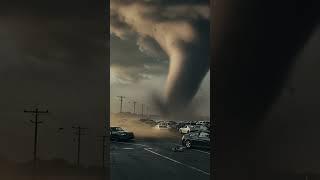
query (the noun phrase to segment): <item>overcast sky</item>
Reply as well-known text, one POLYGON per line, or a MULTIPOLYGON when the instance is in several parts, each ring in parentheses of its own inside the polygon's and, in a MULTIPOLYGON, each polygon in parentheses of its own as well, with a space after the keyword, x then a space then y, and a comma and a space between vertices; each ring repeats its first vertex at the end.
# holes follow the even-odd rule
POLYGON ((104 18, 105 6, 103 1, 79 0, 33 1, 11 1, 0 4, 0 80, 1 84, 0 95, 0 140, 1 144, 0 156, 16 160, 32 160, 33 147, 33 127, 29 120, 35 118, 30 114, 23 113, 24 109, 30 110, 37 104, 40 110, 49 110, 49 115, 40 115, 40 120, 45 122, 39 126, 39 155, 41 159, 55 158, 64 158, 74 163, 76 156, 76 144, 73 140, 74 136, 71 126, 79 124, 89 128, 87 135, 83 137, 82 162, 88 164, 100 164, 100 145, 97 140, 97 135, 101 135, 104 126, 106 89, 108 56, 106 49, 105 32, 107 23, 104 18), (58 133, 60 127, 66 128, 58 133))
MULTIPOLYGON (((110 94, 111 100, 111 112, 119 112, 120 106, 120 99, 116 96, 125 96, 124 107, 124 111, 133 111, 133 100, 138 102, 136 110, 141 114, 141 104, 149 104, 151 113, 157 113, 156 108, 152 106, 153 102, 152 95, 157 94, 163 94, 165 89, 169 68, 169 63, 175 59, 170 58, 169 50, 176 51, 183 54, 187 57, 194 57, 190 60, 195 63, 194 69, 185 74, 190 76, 189 82, 197 81, 192 76, 197 76, 197 65, 208 59, 209 52, 205 50, 210 46, 207 42, 209 38, 209 21, 206 13, 209 13, 209 1, 183 1, 179 0, 167 1, 163 1, 153 0, 149 1, 141 0, 128 1, 124 0, 116 1, 111 0, 111 37, 110 46, 111 78, 110 76, 111 90, 110 94), (193 36, 203 37, 207 41, 200 40, 201 44, 197 46, 205 51, 203 52, 199 51, 195 48, 191 49, 187 52, 183 47, 164 47, 160 39, 173 39, 172 44, 180 41, 179 33, 175 34, 176 30, 183 34, 190 31, 193 36), (158 29, 151 34, 148 29, 158 29), (161 32, 165 33, 160 35, 155 32, 161 32)), ((209 116, 210 110, 210 74, 205 72, 206 76, 200 82, 200 86, 192 103, 195 111, 200 115, 209 116)), ((184 88, 184 91, 191 91, 192 83, 190 87, 184 88)), ((181 41, 189 42, 188 36, 187 37, 181 41)), ((185 94, 181 90, 179 94, 185 94)))

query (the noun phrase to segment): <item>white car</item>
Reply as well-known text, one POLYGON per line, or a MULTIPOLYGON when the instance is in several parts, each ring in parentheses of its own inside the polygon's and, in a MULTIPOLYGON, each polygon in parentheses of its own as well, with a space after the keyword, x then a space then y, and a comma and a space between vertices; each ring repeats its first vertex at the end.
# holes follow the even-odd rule
POLYGON ((186 134, 192 131, 194 127, 195 126, 189 125, 185 125, 185 126, 179 129, 179 132, 182 134, 186 134))
POLYGON ((158 129, 168 129, 168 124, 164 123, 160 123, 156 125, 155 128, 158 129))

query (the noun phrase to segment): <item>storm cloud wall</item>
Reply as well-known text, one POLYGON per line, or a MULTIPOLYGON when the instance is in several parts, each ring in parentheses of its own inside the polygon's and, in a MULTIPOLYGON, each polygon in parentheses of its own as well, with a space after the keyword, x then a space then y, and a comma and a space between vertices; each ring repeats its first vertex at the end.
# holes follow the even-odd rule
POLYGON ((127 1, 124 0, 120 1, 111 1, 111 33, 123 39, 136 38, 138 46, 145 51, 151 53, 158 55, 165 55, 169 60, 169 70, 166 83, 163 92, 163 97, 159 99, 159 106, 162 111, 166 113, 182 110, 184 106, 189 104, 196 93, 204 77, 209 69, 209 34, 210 30, 209 17, 209 1, 141 1, 143 0, 127 1), (149 44, 155 44, 158 46, 152 46, 149 44))

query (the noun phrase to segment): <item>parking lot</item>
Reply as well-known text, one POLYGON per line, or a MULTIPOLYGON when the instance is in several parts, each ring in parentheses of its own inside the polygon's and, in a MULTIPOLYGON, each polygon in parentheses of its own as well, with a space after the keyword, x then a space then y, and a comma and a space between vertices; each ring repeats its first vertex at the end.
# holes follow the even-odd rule
POLYGON ((210 153, 208 150, 192 149, 182 149, 182 151, 175 151, 171 148, 180 147, 180 139, 171 140, 158 138, 159 139, 137 139, 127 142, 112 142, 110 150, 111 180, 138 180, 142 179, 163 180, 180 179, 189 180, 210 180, 210 153))

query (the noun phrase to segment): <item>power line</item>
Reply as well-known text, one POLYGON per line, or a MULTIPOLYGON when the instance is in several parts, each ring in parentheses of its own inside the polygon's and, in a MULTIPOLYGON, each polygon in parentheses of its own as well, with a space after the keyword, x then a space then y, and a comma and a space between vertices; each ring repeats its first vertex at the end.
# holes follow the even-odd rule
POLYGON ((80 126, 74 127, 75 126, 71 127, 76 130, 75 134, 78 136, 77 147, 77 166, 80 167, 80 154, 81 144, 80 146, 81 142, 81 136, 86 134, 83 134, 83 131, 89 128, 84 128, 80 126))
POLYGON ((42 121, 38 121, 39 114, 43 114, 48 113, 48 110, 44 111, 39 111, 37 107, 35 110, 27 111, 29 110, 24 110, 24 113, 30 113, 35 114, 35 121, 31 120, 29 121, 35 125, 34 128, 34 143, 33 162, 34 168, 36 167, 37 153, 37 147, 38 141, 37 143, 38 137, 38 124, 40 124, 44 122, 42 121))
POLYGON ((122 113, 122 109, 123 99, 127 97, 124 96, 118 96, 116 97, 120 98, 120 113, 122 113))

